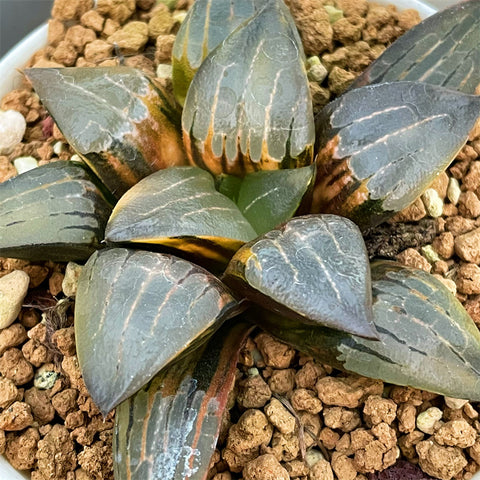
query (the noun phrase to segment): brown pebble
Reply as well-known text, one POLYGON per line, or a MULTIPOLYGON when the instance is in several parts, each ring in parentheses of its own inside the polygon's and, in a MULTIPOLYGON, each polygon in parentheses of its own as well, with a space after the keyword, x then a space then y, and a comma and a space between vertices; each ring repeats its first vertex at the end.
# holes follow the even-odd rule
POLYGON ((86 62, 98 63, 107 58, 111 56, 113 51, 113 45, 103 40, 98 39, 98 40, 93 41, 85 46, 84 55, 86 62))
POLYGON ((458 210, 459 214, 467 218, 475 218, 480 216, 480 200, 474 192, 471 191, 461 192, 458 203, 458 210))
POLYGON ((383 398, 379 395, 371 395, 366 399, 363 411, 366 422, 368 426, 376 425, 382 422, 390 425, 396 417, 397 405, 396 403, 389 399, 383 398))
POLYGON ((401 263, 406 266, 423 270, 430 273, 432 267, 426 258, 421 255, 418 251, 413 248, 409 248, 397 255, 397 260, 401 263))
POLYGON ((70 438, 69 433, 65 426, 56 423, 47 434, 38 443, 37 459, 38 470, 46 478, 62 478, 66 477, 67 473, 75 469, 77 462, 76 455, 73 442, 70 438))
POLYGON ((0 358, 0 373, 5 377, 13 381, 17 385, 23 385, 33 379, 34 373, 32 365, 25 359, 22 352, 16 348, 9 348, 0 358))
POLYGON ((264 333, 261 333, 256 336, 254 340, 264 359, 267 366, 279 369, 284 369, 289 367, 295 355, 295 351, 289 346, 275 339, 269 335, 264 333))
POLYGON ((4 353, 8 348, 15 347, 23 343, 28 337, 25 328, 20 323, 15 323, 10 326, 0 331, 0 355, 4 353))
POLYGON ((28 470, 33 468, 36 463, 36 459, 37 445, 40 438, 39 432, 37 428, 29 428, 20 434, 12 433, 7 434, 7 444, 5 452, 6 457, 13 467, 19 470, 28 470))
POLYGON ((30 340, 22 346, 22 352, 27 361, 28 361, 34 366, 38 368, 45 363, 50 363, 53 359, 53 352, 46 347, 45 345, 40 343, 35 340, 30 340))
POLYGON ((469 232, 475 228, 475 222, 473 219, 469 219, 459 216, 454 216, 446 219, 445 226, 446 230, 451 232, 454 237, 469 232))
POLYGON ((295 369, 285 369, 283 370, 274 370, 268 380, 268 385, 271 391, 277 394, 284 395, 293 390, 295 383, 295 369))
POLYGON ((434 249, 442 258, 447 259, 451 258, 453 256, 455 249, 455 245, 453 233, 449 231, 439 234, 433 241, 432 245, 434 249))
POLYGON ((68 413, 76 408, 76 402, 78 395, 78 391, 72 388, 67 388, 53 396, 52 400, 52 404, 54 408, 61 417, 65 419, 65 418, 68 413))
POLYGON ((480 295, 475 295, 467 300, 464 305, 464 307, 475 323, 480 324, 480 295))
POLYGON ((480 268, 477 264, 468 263, 460 266, 460 267, 457 271, 456 285, 459 292, 467 295, 474 294, 480 294, 480 268))
POLYGON ((430 439, 417 443, 416 449, 419 459, 419 464, 423 471, 430 475, 444 480, 448 480, 461 472, 468 463, 460 448, 454 447, 446 447, 440 446, 430 439))
POLYGON ((55 415, 55 411, 51 403, 49 395, 46 390, 40 390, 35 387, 33 387, 25 391, 25 402, 30 406, 34 419, 41 425, 47 424, 52 421, 55 415))
POLYGON ((7 431, 16 431, 23 430, 33 424, 33 418, 30 405, 24 402, 17 401, 4 410, 0 414, 0 429, 7 431))
POLYGON ((89 10, 82 15, 80 20, 82 25, 93 30, 97 32, 101 32, 105 21, 105 18, 101 15, 95 10, 89 10))
POLYGON ((265 454, 247 463, 243 471, 243 476, 244 480, 290 480, 290 477, 287 471, 281 465, 274 455, 270 454, 265 454))
POLYGON ((319 380, 316 385, 316 389, 319 397, 323 404, 330 405, 341 406, 349 408, 355 408, 361 405, 367 396, 373 394, 380 395, 383 391, 383 382, 377 380, 369 379, 362 377, 349 376, 347 377, 326 377, 319 380))
POLYGON ((313 391, 307 389, 301 388, 297 388, 291 393, 290 401, 295 410, 300 411, 306 411, 313 414, 317 414, 322 410, 323 406, 321 402, 317 397, 313 391))
POLYGON ((332 429, 340 430, 344 432, 350 432, 355 429, 361 424, 361 420, 359 412, 356 410, 335 406, 331 407, 325 407, 323 411, 324 425, 332 429))
POLYGON ((12 380, 0 376, 0 408, 4 409, 11 405, 14 401, 19 400, 19 391, 15 385, 12 380))
POLYGON ((64 356, 71 356, 75 355, 76 351, 75 338, 75 331, 74 327, 68 327, 56 330, 52 336, 52 341, 57 347, 64 356))
POLYGON ((463 260, 470 263, 480 264, 480 227, 471 231, 461 235, 457 236, 454 243, 455 253, 463 260))
POLYGON ((255 376, 250 376, 245 379, 238 382, 238 387, 237 400, 238 404, 244 408, 260 408, 264 407, 271 397, 272 393, 270 388, 261 376, 262 375, 253 375, 255 376))

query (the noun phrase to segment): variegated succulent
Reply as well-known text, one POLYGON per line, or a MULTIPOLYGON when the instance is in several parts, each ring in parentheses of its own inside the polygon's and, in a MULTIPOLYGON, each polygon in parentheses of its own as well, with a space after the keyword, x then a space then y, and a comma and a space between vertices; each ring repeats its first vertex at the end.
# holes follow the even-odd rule
POLYGON ((25 71, 42 101, 83 162, 57 162, 29 171, 0 185, 0 255, 20 258, 86 261, 79 281, 75 310, 77 350, 84 380, 96 404, 105 415, 117 406, 114 449, 115 473, 117 479, 205 479, 229 393, 233 386, 237 354, 254 323, 295 347, 335 367, 401 385, 409 385, 451 396, 480 401, 480 333, 464 309, 443 284, 428 274, 386 260, 369 261, 362 234, 412 203, 455 157, 480 114, 480 98, 473 93, 480 82, 480 2, 469 0, 427 19, 398 40, 359 78, 352 88, 313 117, 302 45, 294 23, 282 0, 197 0, 181 26, 173 51, 173 83, 176 100, 144 73, 127 67, 34 69, 25 71))

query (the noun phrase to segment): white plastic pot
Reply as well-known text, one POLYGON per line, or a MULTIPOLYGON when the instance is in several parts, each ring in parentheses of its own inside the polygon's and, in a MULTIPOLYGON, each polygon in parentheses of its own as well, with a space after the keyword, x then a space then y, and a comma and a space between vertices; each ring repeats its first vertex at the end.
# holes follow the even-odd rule
MULTIPOLYGON (((18 69, 22 68, 34 52, 46 45, 47 39, 47 25, 42 25, 35 30, 26 37, 5 55, 0 61, 0 98, 10 91, 17 87, 21 79, 21 74, 18 69)), ((414 8, 418 10, 422 18, 426 18, 436 12, 438 8, 442 8, 457 2, 454 0, 430 0, 430 3, 419 0, 377 0, 378 3, 389 4, 394 3, 399 9, 414 8), (435 3, 436 7, 430 6, 435 3)), ((4 457, 0 455, 0 480, 28 480, 30 475, 23 474, 15 470, 4 457)), ((474 480, 480 480, 480 471, 471 479, 474 480)))

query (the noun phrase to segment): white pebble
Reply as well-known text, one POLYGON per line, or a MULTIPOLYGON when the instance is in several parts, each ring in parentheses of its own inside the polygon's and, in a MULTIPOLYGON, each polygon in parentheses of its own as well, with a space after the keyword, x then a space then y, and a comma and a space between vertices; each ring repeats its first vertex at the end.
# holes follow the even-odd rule
POLYGON ((78 282, 79 277, 83 268, 82 266, 77 264, 73 262, 68 262, 67 266, 66 266, 64 278, 62 282, 62 290, 64 294, 68 297, 72 297, 76 295, 77 288, 78 282))
POLYGON ((26 121, 22 114, 14 110, 10 110, 4 111, 0 110, 0 155, 5 155, 11 153, 16 145, 21 142, 26 130, 26 121))
POLYGON ((83 161, 81 157, 77 154, 73 154, 71 158, 70 157, 70 161, 75 162, 82 162, 83 164, 83 161))
POLYGON ((57 155, 59 155, 64 151, 65 147, 64 143, 61 141, 57 141, 53 146, 53 152, 57 155))
POLYGON ((167 64, 159 64, 156 71, 156 77, 159 78, 171 78, 172 76, 172 66, 167 64))
POLYGON ((20 270, 16 270, 0 278, 0 329, 6 328, 12 324, 19 315, 24 299, 27 293, 30 279, 26 272, 20 270))
POLYGON ((182 10, 178 10, 180 11, 175 11, 172 16, 173 19, 175 23, 179 23, 179 24, 183 23, 183 22, 187 15, 187 12, 182 10))
POLYGON ((16 158, 13 162, 18 174, 21 174, 38 167, 38 160, 31 156, 26 156, 24 157, 20 157, 16 158))
POLYGON ((335 23, 337 21, 341 18, 343 18, 343 11, 336 8, 336 7, 329 5, 324 5, 324 8, 327 12, 329 16, 329 20, 331 24, 335 23))
POLYGON ((305 455, 305 461, 309 468, 311 468, 317 463, 321 460, 325 459, 324 458, 323 454, 318 450, 313 448, 308 450, 307 451, 305 455))
POLYGON ((457 410, 463 408, 468 402, 468 400, 461 399, 450 397, 445 396, 444 398, 445 400, 445 404, 450 408, 454 410, 457 410))
POLYGON ((458 203, 461 192, 461 189, 458 180, 455 178, 451 177, 448 184, 447 191, 447 197, 452 204, 455 205, 458 203))
POLYGON ((254 377, 259 375, 259 370, 257 368, 253 367, 248 369, 248 373, 249 377, 254 377))
POLYGON ((432 188, 430 188, 425 191, 421 197, 427 211, 427 212, 431 217, 436 218, 441 216, 443 212, 443 201, 440 197, 437 191, 432 188))
POLYGON ((307 72, 307 76, 310 81, 314 81, 320 83, 327 77, 328 73, 327 69, 324 65, 320 63, 320 64, 313 65, 309 68, 307 72))
POLYGON ((418 415, 416 419, 416 423, 417 429, 425 433, 429 434, 433 434, 435 430, 434 428, 436 423, 441 420, 443 413, 439 408, 435 407, 431 407, 426 410, 418 415))
POLYGON ((47 365, 42 365, 38 370, 34 378, 34 387, 45 390, 50 389, 53 387, 59 375, 60 374, 54 371, 47 365))
POLYGON ((434 263, 440 260, 438 253, 434 250, 432 245, 426 245, 421 248, 423 256, 431 263, 434 263))

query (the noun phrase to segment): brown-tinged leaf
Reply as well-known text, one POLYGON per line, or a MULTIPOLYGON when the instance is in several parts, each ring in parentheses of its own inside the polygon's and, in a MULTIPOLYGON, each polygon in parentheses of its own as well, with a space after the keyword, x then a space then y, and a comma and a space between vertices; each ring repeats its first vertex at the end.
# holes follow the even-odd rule
POLYGON ((100 247, 105 227, 111 208, 84 168, 78 164, 64 161, 58 161, 25 172, 0 184, 0 256, 20 258, 31 260, 50 260, 59 261, 84 260, 100 247))
POLYGON ((171 166, 186 163, 179 128, 179 113, 158 85, 140 70, 126 67, 108 67, 86 68, 68 68, 39 68, 27 69, 25 73, 45 106, 70 144, 84 159, 109 190, 118 198, 129 188, 154 171, 171 166))
POLYGON ((252 17, 264 3, 264 0, 242 0, 228 1, 196 0, 188 12, 176 36, 172 54, 173 80, 174 93, 179 103, 183 105, 191 82, 196 72, 207 55, 214 49, 240 25, 252 17))
POLYGON ((236 313, 239 306, 226 287, 215 277, 205 270, 189 262, 170 255, 124 249, 111 249, 98 252, 91 257, 83 269, 79 280, 75 308, 75 328, 78 356, 85 383, 95 403, 104 414, 137 391, 159 371, 181 354, 205 341, 225 320, 236 313))
POLYGON ((232 200, 216 191, 213 178, 208 172, 196 167, 176 167, 159 171, 144 179, 126 193, 117 204, 113 211, 107 226, 105 237, 108 243, 113 244, 134 243, 163 245, 192 253, 201 254, 218 261, 231 257, 240 246, 256 237, 255 231, 232 200))
POLYGON ((311 324, 319 324, 373 338, 377 336, 371 320, 371 298, 370 269, 366 250, 360 232, 354 223, 345 218, 332 215, 310 215, 293 219, 242 247, 231 260, 223 277, 224 281, 233 288, 235 292, 240 292, 250 300, 290 318, 296 322, 311 324))
POLYGON ((480 114, 480 97, 465 94, 440 87, 416 82, 395 82, 368 86, 349 91, 323 109, 316 118, 318 154, 316 160, 318 169, 312 211, 338 214, 352 219, 363 229, 375 226, 412 203, 450 163, 466 142, 470 131, 480 114))
POLYGON ((255 322, 259 323, 272 334, 318 360, 338 368, 373 378, 377 378, 396 385, 406 385, 452 397, 480 401, 480 332, 461 304, 449 290, 433 276, 421 270, 412 269, 390 261, 377 261, 371 264, 373 292, 373 320, 380 339, 375 341, 317 326, 293 325, 290 320, 259 314, 255 317, 255 322))
POLYGON ((226 325, 211 338, 206 347, 201 347, 190 353, 181 360, 164 369, 146 386, 136 394, 118 406, 116 413, 116 423, 113 449, 115 478, 138 480, 206 480, 210 465, 210 461, 215 449, 228 396, 234 385, 239 352, 251 327, 243 322, 226 325))
POLYGON ((480 83, 480 43, 479 39, 480 23, 480 2, 476 0, 460 2, 428 18, 408 31, 395 42, 355 80, 350 88, 356 88, 367 84, 397 81, 418 81, 440 86, 466 93, 473 94, 480 83))
POLYGON ((243 176, 251 171, 299 167, 311 164, 313 152, 314 130, 312 104, 304 62, 305 58, 298 32, 288 9, 282 0, 268 0, 259 12, 225 39, 203 62, 190 85, 182 116, 185 146, 191 162, 217 175, 222 173, 243 176))

